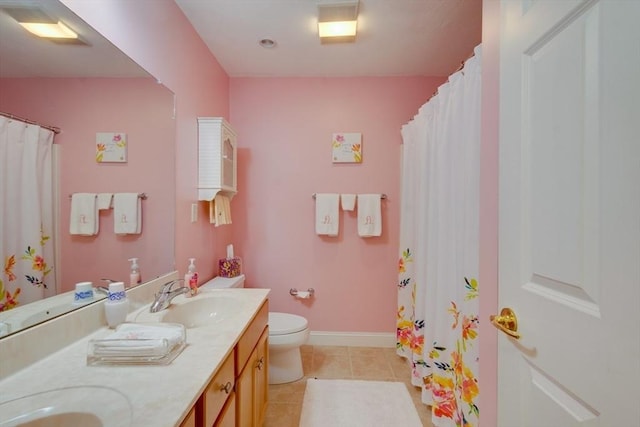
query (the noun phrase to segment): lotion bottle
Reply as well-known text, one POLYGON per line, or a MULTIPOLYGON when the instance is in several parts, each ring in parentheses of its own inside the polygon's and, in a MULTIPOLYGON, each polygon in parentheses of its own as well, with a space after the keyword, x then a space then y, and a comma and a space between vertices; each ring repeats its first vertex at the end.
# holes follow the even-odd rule
POLYGON ((114 328, 125 321, 128 314, 129 303, 125 291, 124 282, 114 282, 109 284, 108 299, 104 302, 106 320, 110 328, 114 328))
POLYGON ((190 262, 187 273, 185 274, 184 281, 185 285, 189 286, 190 291, 185 294, 186 297, 190 297, 196 295, 198 292, 198 274, 196 271, 195 258, 190 258, 189 260, 190 262))
POLYGON ((141 282, 141 276, 139 267, 138 262, 138 258, 129 258, 131 259, 127 259, 132 263, 131 265, 130 280, 130 285, 131 287, 139 285, 141 282))

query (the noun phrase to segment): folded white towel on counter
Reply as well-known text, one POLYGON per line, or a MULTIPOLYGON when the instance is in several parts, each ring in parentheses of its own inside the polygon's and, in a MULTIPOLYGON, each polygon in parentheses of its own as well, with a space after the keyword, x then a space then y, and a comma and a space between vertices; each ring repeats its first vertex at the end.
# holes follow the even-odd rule
POLYGON ((231 215, 230 197, 218 193, 210 204, 210 223, 214 223, 216 227, 222 225, 232 224, 231 215))
POLYGON ((341 206, 344 211, 353 211, 355 207, 356 201, 356 195, 354 194, 341 194, 341 206))
POLYGON ((140 357, 151 356, 161 356, 169 352, 173 346, 169 344, 168 340, 164 339, 106 339, 93 342, 93 356, 116 356, 120 357, 129 356, 136 356, 140 357))
POLYGON ((315 227, 317 235, 337 236, 339 231, 339 194, 333 193, 316 193, 316 200, 315 227))
POLYGON ((381 199, 381 194, 359 194, 357 198, 358 210, 358 234, 362 237, 369 237, 380 236, 382 230, 381 199))
POLYGON ((82 235, 89 236, 98 234, 99 228, 99 221, 96 197, 96 193, 73 193, 71 201, 70 224, 70 234, 75 235, 82 235))
POLYGON ((109 209, 112 207, 112 203, 113 193, 98 193, 97 196, 97 205, 98 210, 104 210, 109 209))
POLYGON ((106 337, 105 339, 93 341, 93 351, 95 356, 150 356, 169 351, 177 345, 181 344, 186 339, 183 325, 173 324, 152 325, 146 324, 124 323, 119 325, 116 331, 106 337))
POLYGON ((113 198, 114 214, 114 234, 140 234, 142 229, 142 212, 141 200, 138 193, 116 193, 113 198))

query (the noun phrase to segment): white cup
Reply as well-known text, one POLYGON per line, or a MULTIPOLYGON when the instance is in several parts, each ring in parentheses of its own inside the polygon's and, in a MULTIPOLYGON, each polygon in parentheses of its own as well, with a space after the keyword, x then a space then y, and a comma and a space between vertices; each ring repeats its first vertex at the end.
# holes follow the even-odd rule
POLYGON ((92 282, 80 282, 75 285, 74 300, 74 304, 80 305, 92 301, 94 297, 92 282))
POLYGON ((113 301, 109 300, 105 302, 105 315, 107 323, 110 328, 115 328, 122 323, 124 323, 128 314, 129 303, 127 299, 121 299, 123 300, 113 301))

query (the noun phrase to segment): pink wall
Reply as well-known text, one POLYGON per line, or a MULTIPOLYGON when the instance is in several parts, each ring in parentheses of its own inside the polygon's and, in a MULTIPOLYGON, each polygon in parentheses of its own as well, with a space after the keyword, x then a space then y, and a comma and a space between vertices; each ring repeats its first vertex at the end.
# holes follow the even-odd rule
POLYGON ((0 110, 59 127, 62 131, 54 140, 61 147, 60 168, 60 215, 61 282, 58 289, 65 291, 73 289, 76 282, 92 281, 99 286, 101 277, 128 281, 129 265, 128 258, 139 257, 144 280, 168 272, 167 266, 174 262, 173 238, 167 240, 165 233, 174 228, 174 146, 175 124, 172 116, 173 94, 152 79, 58 79, 0 79, 0 110), (113 210, 100 212, 100 233, 96 236, 71 236, 69 232, 70 194, 75 192, 145 192, 149 197, 143 204, 143 233, 135 236, 116 236, 113 232, 113 210), (129 142, 127 163, 117 164, 95 163, 95 146, 96 132, 125 132, 129 142))
POLYGON ((308 319, 312 331, 395 332, 399 217, 399 179, 401 128, 445 79, 436 78, 231 78, 231 121, 238 134, 239 158, 239 192, 232 202, 236 252, 242 257, 248 287, 271 288, 270 302, 273 310, 302 314, 308 319), (383 203, 383 232, 380 238, 362 238, 357 235, 355 212, 340 212, 340 232, 338 237, 321 237, 315 234, 314 223, 315 205, 311 195, 316 192, 355 193, 386 193, 388 197, 383 203), (361 132, 363 139, 363 164, 331 164, 331 137, 334 132, 361 132), (305 290, 311 286, 316 290, 316 299, 302 302, 288 295, 291 287, 305 290))
POLYGON ((176 94, 176 146, 175 151, 176 173, 176 224, 175 264, 167 266, 167 271, 177 268, 181 274, 185 274, 189 257, 195 257, 200 275, 203 279, 211 278, 217 271, 217 265, 213 261, 225 255, 225 246, 231 242, 234 225, 215 228, 205 220, 205 208, 201 203, 199 221, 195 223, 190 222, 191 204, 197 202, 197 116, 223 116, 229 118, 229 78, 173 0, 154 0, 151 7, 150 2, 123 0, 60 0, 67 6, 176 94))
POLYGON ((479 253, 480 269, 480 347, 480 423, 482 427, 493 427, 497 425, 497 332, 488 320, 490 315, 498 312, 498 151, 499 129, 499 69, 500 3, 494 0, 488 1, 484 0, 483 5, 482 65, 482 125, 480 187, 480 230, 479 239, 481 244, 479 253))
MULTIPOLYGON (((189 205, 195 198, 196 131, 195 117, 199 115, 229 115, 229 79, 172 0, 155 0, 152 9, 146 3, 123 0, 61 0, 177 94, 178 105, 177 130, 177 224, 176 260, 182 272, 188 256, 216 259, 224 254, 222 248, 232 239, 232 229, 244 230, 235 240, 238 251, 244 258, 250 285, 273 287, 273 308, 307 314, 315 330, 388 330, 390 311, 395 300, 383 302, 370 294, 383 291, 395 295, 388 283, 395 283, 395 265, 369 283, 370 256, 397 258, 388 226, 379 244, 358 241, 354 234, 353 219, 343 213, 342 232, 337 242, 326 242, 313 234, 311 193, 325 191, 361 191, 387 170, 397 168, 399 135, 391 132, 408 120, 431 93, 431 89, 414 90, 404 100, 414 97, 412 105, 397 106, 397 98, 377 99, 378 104, 361 104, 365 111, 383 110, 361 125, 358 112, 340 97, 332 103, 327 98, 331 84, 306 88, 294 80, 232 80, 231 120, 240 134, 240 159, 248 168, 241 167, 239 181, 241 192, 233 202, 235 224, 228 229, 215 231, 205 223, 189 224, 189 205), (355 172, 347 167, 343 170, 330 166, 323 159, 326 140, 338 127, 355 126, 364 136, 364 169, 371 158, 381 160, 375 140, 382 137, 370 131, 388 120, 388 130, 389 158, 380 171, 355 172), (291 286, 302 288, 317 282, 321 286, 313 310, 289 298, 286 293, 291 286), (323 323, 318 317, 338 317, 347 311, 346 326, 323 323), (249 197, 248 193, 260 175, 257 170, 267 171, 266 184, 249 197), (338 183, 335 176, 366 175, 366 179, 338 183), (370 326, 359 320, 359 315, 375 318, 370 326), (358 262, 346 266, 340 255, 358 262), (267 150, 267 144, 276 144, 281 150, 267 150), (349 283, 331 276, 350 277, 349 283), (278 116, 272 113, 273 104, 277 106, 278 116), (308 218, 304 226, 298 216, 308 218), (348 323, 356 318, 357 328, 348 323), (257 113, 256 118, 249 120, 250 113, 257 113), (378 246, 389 246, 378 253, 378 246), (334 260, 337 267, 327 268, 334 260), (336 312, 330 306, 339 303, 336 312), (267 247, 266 240, 276 247, 267 247), (266 257, 273 262, 260 261, 266 257)), ((499 4, 496 0, 484 0, 483 5, 483 151, 481 161, 481 222, 480 281, 482 288, 480 313, 483 320, 497 310, 497 99, 499 4)), ((496 426, 496 390, 497 354, 494 331, 484 320, 481 324, 481 422, 484 427, 496 426)), ((397 215, 397 181, 396 177, 391 191, 385 190, 387 182, 366 191, 388 191, 387 215, 397 215)), ((213 276, 214 267, 199 264, 203 276, 213 276)), ((358 95, 363 99, 376 96, 362 90, 358 95)), ((368 87, 375 94, 384 87, 368 87)), ((338 95, 351 93, 349 86, 338 95)))

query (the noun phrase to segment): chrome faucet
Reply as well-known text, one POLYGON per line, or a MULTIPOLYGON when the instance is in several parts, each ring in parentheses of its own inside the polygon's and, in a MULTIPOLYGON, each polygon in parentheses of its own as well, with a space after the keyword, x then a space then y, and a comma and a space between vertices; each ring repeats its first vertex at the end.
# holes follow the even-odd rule
MULTIPOLYGON (((106 286, 98 286, 94 289, 98 292, 103 294, 107 296, 109 295, 109 288, 106 286)), ((117 282, 118 281, 111 279, 103 278, 99 280, 109 283, 108 284, 117 282)))
POLYGON ((165 309, 169 306, 173 298, 179 295, 191 291, 188 287, 183 286, 172 290, 173 285, 184 280, 179 278, 178 280, 174 280, 164 284, 159 292, 155 294, 155 298, 153 302, 150 307, 150 312, 155 313, 165 309))

